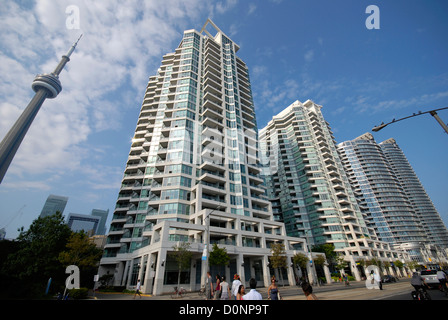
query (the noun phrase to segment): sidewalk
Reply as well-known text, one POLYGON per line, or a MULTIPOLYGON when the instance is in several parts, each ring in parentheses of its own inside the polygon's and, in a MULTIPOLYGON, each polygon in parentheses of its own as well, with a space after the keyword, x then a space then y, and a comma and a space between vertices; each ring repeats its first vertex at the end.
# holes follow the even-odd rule
MULTIPOLYGON (((313 286, 313 291, 319 300, 377 300, 386 298, 395 294, 404 293, 410 293, 412 290, 409 279, 403 278, 395 283, 387 283, 383 284, 383 290, 367 288, 364 281, 358 282, 352 282, 348 287, 343 283, 334 283, 330 285, 317 286, 313 286)), ((181 298, 173 299, 168 295, 153 296, 148 294, 142 294, 142 297, 137 296, 135 300, 174 300, 178 301, 189 300, 205 300, 204 296, 199 296, 197 292, 190 292, 181 298)), ((299 286, 279 286, 279 290, 284 300, 306 300, 305 296, 299 286)), ((135 294, 109 293, 104 293, 96 292, 94 298, 98 300, 133 300, 135 294)), ((262 295, 264 299, 267 299, 267 288, 256 288, 262 295)))

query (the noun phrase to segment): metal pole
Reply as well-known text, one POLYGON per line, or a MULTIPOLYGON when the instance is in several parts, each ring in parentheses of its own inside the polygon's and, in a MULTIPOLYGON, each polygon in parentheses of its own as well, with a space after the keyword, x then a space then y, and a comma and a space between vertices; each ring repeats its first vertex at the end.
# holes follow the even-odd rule
POLYGON ((442 127, 448 135, 448 126, 441 120, 436 111, 430 111, 430 113, 437 121, 442 127))
POLYGON ((441 108, 424 112, 419 111, 418 113, 414 113, 413 115, 409 116, 399 119, 394 119, 390 122, 385 124, 383 123, 380 125, 373 128, 372 127, 372 131, 377 132, 385 127, 390 124, 410 118, 417 116, 418 116, 429 113, 435 118, 444 129, 447 134, 448 132, 448 128, 444 122, 439 118, 436 112, 436 111, 448 109, 448 107, 443 107, 445 108, 441 108))

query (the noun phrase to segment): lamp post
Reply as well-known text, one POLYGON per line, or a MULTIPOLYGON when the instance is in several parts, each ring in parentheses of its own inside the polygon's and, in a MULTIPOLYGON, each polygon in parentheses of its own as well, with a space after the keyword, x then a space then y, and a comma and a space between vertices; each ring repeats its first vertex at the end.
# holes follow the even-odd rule
POLYGON ((409 116, 399 119, 393 119, 391 122, 379 125, 372 128, 372 131, 377 132, 385 127, 390 124, 403 120, 428 113, 431 114, 442 127, 448 135, 448 126, 441 120, 436 111, 448 109, 448 107, 444 107, 446 108, 441 108, 424 112, 419 112, 416 114, 415 112, 413 115, 409 116))
POLYGON ((308 252, 309 254, 309 261, 311 265, 311 271, 313 278, 314 281, 316 281, 317 285, 320 286, 320 284, 317 277, 317 273, 315 269, 315 265, 312 257, 312 253, 309 241, 308 240, 308 232, 312 232, 309 230, 305 230, 306 239, 308 252))
POLYGON ((43 103, 47 98, 52 99, 58 95, 63 88, 59 79, 59 75, 68 61, 70 60, 70 56, 73 52, 82 35, 81 35, 68 51, 66 55, 63 55, 58 65, 52 73, 37 75, 32 84, 32 88, 35 92, 35 95, 12 127, 0 143, 0 184, 19 147, 27 132, 43 103))
POLYGON ((209 265, 209 261, 210 243, 210 215, 216 210, 220 209, 221 207, 222 206, 218 206, 211 211, 207 214, 207 210, 204 219, 206 223, 206 236, 205 238, 206 242, 205 247, 205 251, 203 254, 202 259, 206 261, 205 265, 208 268, 206 268, 202 271, 204 279, 207 277, 207 273, 209 265))

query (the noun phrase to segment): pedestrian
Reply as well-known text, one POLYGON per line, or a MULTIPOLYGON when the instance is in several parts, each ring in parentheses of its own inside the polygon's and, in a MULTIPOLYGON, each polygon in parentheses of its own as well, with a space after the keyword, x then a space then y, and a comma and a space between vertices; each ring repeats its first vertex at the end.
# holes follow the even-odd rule
POLYGON ((216 286, 214 294, 214 300, 219 300, 221 295, 221 278, 219 274, 217 274, 215 278, 216 278, 216 286))
POLYGON ((313 290, 311 285, 307 282, 303 282, 302 285, 302 289, 306 297, 306 300, 318 300, 317 296, 313 293, 313 290))
POLYGON ((262 297, 260 293, 256 290, 256 286, 257 282, 256 279, 252 278, 249 280, 250 289, 249 293, 248 293, 242 297, 242 300, 262 300, 262 297))
POLYGON ((276 282, 274 277, 271 280, 271 284, 268 289, 268 299, 273 300, 282 300, 282 298, 280 296, 280 294, 277 286, 275 282, 276 282))
POLYGON ((344 280, 345 284, 347 287, 349 284, 348 278, 347 274, 344 274, 343 278, 344 276, 344 280))
POLYGON ((240 278, 238 274, 235 274, 234 277, 234 279, 232 283, 232 288, 231 290, 235 300, 237 300, 237 296, 239 288, 241 284, 240 278))
POLYGON ((136 286, 136 290, 133 298, 134 300, 137 294, 138 294, 141 300, 141 295, 140 291, 141 285, 140 280, 139 278, 136 286))
POLYGON ((243 300, 243 296, 245 295, 245 289, 244 285, 241 284, 238 289, 237 291, 236 300, 243 300))
POLYGON ((379 272, 375 272, 372 270, 374 282, 376 283, 380 290, 384 290, 382 288, 382 283, 381 278, 379 274, 379 272))
POLYGON ((225 281, 226 279, 224 275, 222 278, 221 284, 220 282, 221 288, 221 295, 220 300, 229 300, 231 296, 230 285, 225 281))
POLYGON ((441 288, 441 292, 442 291, 448 292, 447 283, 447 276, 444 271, 440 270, 438 270, 437 273, 437 279, 439 280, 441 288))
POLYGON ((213 296, 213 286, 211 274, 208 270, 207 275, 205 282, 205 292, 206 300, 211 300, 213 296))

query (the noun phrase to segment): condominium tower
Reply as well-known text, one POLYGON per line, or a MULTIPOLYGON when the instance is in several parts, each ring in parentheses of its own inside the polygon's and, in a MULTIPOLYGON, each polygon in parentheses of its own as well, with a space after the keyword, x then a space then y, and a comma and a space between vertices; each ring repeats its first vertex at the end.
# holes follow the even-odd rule
POLYGON ((408 252, 412 260, 425 265, 446 261, 446 255, 443 248, 448 248, 447 242, 448 234, 445 226, 415 173, 401 150, 394 139, 390 139, 378 144, 370 133, 366 133, 355 139, 338 144, 338 149, 358 200, 361 210, 365 214, 368 225, 374 228, 379 238, 408 252))
MULTIPOLYGON (((246 65, 236 54, 239 47, 208 19, 201 31, 187 30, 175 52, 166 54, 156 75, 150 77, 138 120, 109 232, 105 252, 100 264, 100 275, 109 274, 114 276, 113 283, 131 288, 141 279, 143 292, 158 294, 171 291, 178 282, 178 265, 171 254, 182 243, 188 243, 193 256, 190 268, 183 270, 180 280, 183 287, 192 290, 199 289, 209 268, 208 257, 212 243, 226 249, 231 261, 219 271, 229 279, 237 272, 246 283, 252 277, 267 287, 273 271, 269 266, 270 245, 280 242, 284 244, 289 259, 297 252, 307 252, 305 239, 287 237, 283 223, 274 221, 260 171, 257 152, 258 136, 248 69, 246 65)), ((288 268, 287 279, 292 284, 294 280, 293 268, 288 268)))
POLYGON ((424 233, 429 242, 448 250, 448 231, 432 201, 426 191, 402 150, 398 145, 395 139, 391 138, 380 143, 379 144, 383 152, 398 180, 409 200, 423 228, 424 233))
POLYGON ((264 168, 263 175, 266 180, 268 193, 276 219, 284 222, 288 235, 306 237, 311 245, 333 244, 336 252, 340 253, 350 265, 348 269, 359 281, 363 271, 357 267, 361 260, 369 260, 373 258, 391 262, 397 259, 404 259, 404 253, 392 249, 387 242, 379 240, 373 228, 366 224, 365 217, 359 207, 338 153, 333 135, 330 127, 323 117, 320 106, 308 99, 305 103, 296 101, 276 116, 260 131, 260 142, 261 160, 264 168))

